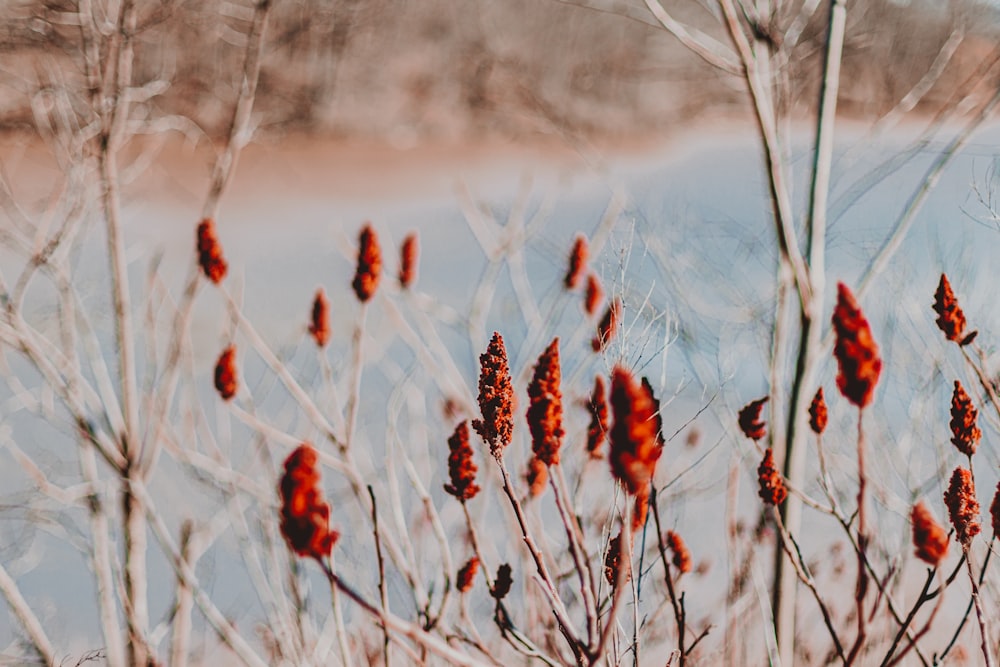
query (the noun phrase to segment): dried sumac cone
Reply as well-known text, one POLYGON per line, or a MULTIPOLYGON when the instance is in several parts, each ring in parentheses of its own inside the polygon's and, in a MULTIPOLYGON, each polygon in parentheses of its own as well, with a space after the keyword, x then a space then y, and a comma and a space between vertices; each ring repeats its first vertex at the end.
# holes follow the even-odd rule
POLYGON ((991 522, 994 537, 1000 537, 1000 483, 998 483, 996 491, 990 507, 991 522))
POLYGON ((512 586, 512 572, 510 564, 504 563, 499 566, 497 572, 493 587, 491 591, 491 596, 498 601, 503 600, 508 594, 512 586))
POLYGON ((632 530, 634 534, 645 525, 648 517, 650 497, 649 487, 647 487, 635 495, 632 517, 632 530))
POLYGON ((381 251, 377 235, 369 224, 365 224, 359 235, 359 251, 356 272, 352 284, 353 289, 360 302, 364 303, 370 300, 375 293, 380 279, 382 266, 381 251))
POLYGON ((976 498, 974 484, 971 471, 958 466, 953 472, 949 486, 944 495, 944 500, 948 510, 950 520, 956 532, 956 539, 964 548, 968 548, 972 540, 981 530, 979 514, 980 506, 976 498))
POLYGON ((770 399, 766 395, 765 397, 752 401, 741 409, 738 416, 738 423, 740 428, 746 437, 756 441, 762 439, 766 434, 766 428, 765 424, 760 417, 763 405, 770 399))
POLYGON ((538 458, 533 456, 529 461, 525 476, 525 480, 529 488, 529 496, 535 498, 543 494, 548 480, 548 469, 545 463, 538 458))
POLYGON ((588 258, 589 250, 587 240, 583 235, 578 235, 575 239, 569 256, 567 273, 564 279, 564 285, 567 290, 575 289, 579 283, 585 269, 588 258))
POLYGON ((981 431, 977 426, 978 412, 960 382, 957 379, 954 383, 954 389, 951 404, 951 417, 950 426, 953 436, 951 441, 960 452, 971 457, 975 452, 982 435, 981 431))
POLYGON ((613 370, 611 384, 611 405, 614 421, 609 434, 610 447, 609 459, 613 476, 622 483, 628 493, 635 495, 648 486, 653 476, 657 462, 662 452, 662 446, 659 440, 658 423, 654 398, 641 383, 637 382, 629 371, 619 365, 613 370))
POLYGON ((933 567, 937 567, 947 554, 949 544, 947 531, 935 521, 933 516, 922 500, 912 507, 911 516, 913 541, 916 556, 933 567))
POLYGON ((307 443, 302 443, 284 462, 284 472, 279 485, 281 508, 280 530, 291 549, 301 556, 319 560, 330 555, 332 548, 340 535, 329 529, 330 508, 324 500, 320 486, 320 474, 318 466, 318 453, 307 443))
POLYGON ((468 423, 464 421, 457 425, 452 435, 448 438, 449 452, 448 462, 450 483, 443 486, 445 491, 462 502, 472 499, 477 495, 480 489, 475 482, 477 467, 473 460, 473 450, 469 441, 468 423))
POLYGON ((663 431, 662 416, 660 410, 660 402, 655 396, 653 388, 647 377, 643 376, 641 379, 642 386, 649 396, 653 405, 653 412, 658 444, 661 449, 665 444, 663 436, 663 431))
POLYGON ((938 316, 936 323, 948 340, 953 341, 963 346, 972 342, 976 336, 977 332, 965 334, 966 319, 964 313, 960 307, 951 287, 946 275, 942 272, 935 296, 933 307, 938 316))
POLYGON ((765 453, 761 463, 758 468, 759 497, 767 504, 778 506, 787 498, 787 490, 783 478, 775 466, 772 449, 768 448, 765 453))
POLYGON ((215 388, 223 399, 228 401, 236 394, 238 386, 238 379, 235 358, 235 346, 232 345, 224 349, 217 361, 214 373, 214 380, 215 388))
POLYGON ((679 534, 673 531, 667 531, 665 538, 666 545, 672 554, 672 563, 677 568, 680 573, 685 574, 690 572, 692 568, 692 562, 690 554, 685 542, 679 534))
POLYGON ((809 422, 811 428, 817 435, 821 435, 825 429, 828 422, 828 410, 824 399, 823 390, 821 386, 817 391, 811 403, 809 410, 810 417, 809 422))
POLYGON ((197 227, 197 247, 199 264, 205 276, 215 284, 220 283, 226 275, 228 266, 224 258, 221 245, 218 240, 215 229, 214 222, 211 218, 204 218, 197 227))
POLYGON ((592 317, 596 314, 604 299, 604 292, 598 279, 594 273, 590 273, 587 278, 584 301, 584 308, 587 315, 592 317))
MULTIPOLYGON (((605 559, 605 577, 609 584, 613 587, 617 586, 619 572, 622 565, 622 539, 623 535, 620 531, 619 534, 609 542, 608 548, 605 559)), ((630 560, 626 550, 625 566, 627 569, 625 573, 626 580, 631 575, 630 568, 630 560)))
POLYGON ((466 593, 471 589, 480 564, 479 558, 473 555, 459 570, 456 577, 456 588, 461 593, 466 593))
POLYGON ((401 246, 400 259, 400 266, 398 278, 402 288, 407 289, 411 287, 415 281, 416 277, 419 253, 418 236, 414 233, 406 236, 401 246))
POLYGON ((500 458, 504 448, 511 443, 513 428, 513 407, 514 397, 506 350, 501 335, 495 331, 486 352, 480 356, 480 372, 478 401, 483 420, 474 420, 472 424, 477 433, 489 444, 491 453, 496 458, 500 458))
POLYGON ((594 352, 599 352, 613 338, 620 315, 621 307, 621 301, 617 298, 612 301, 599 324, 598 323, 596 336, 592 340, 592 348, 594 352))
POLYGON ((550 344, 539 358, 535 367, 532 379, 528 386, 529 404, 526 416, 532 439, 532 449, 536 458, 546 465, 555 465, 559 463, 559 455, 564 435, 562 396, 560 385, 561 373, 559 354, 559 340, 557 336, 550 344))
POLYGON ((881 372, 882 362, 868 322, 850 290, 842 283, 838 283, 838 300, 833 314, 832 321, 836 336, 834 352, 839 368, 837 379, 838 388, 847 399, 862 409, 870 403, 881 372))
POLYGON ((586 405, 590 418, 588 430, 587 451, 591 458, 597 459, 601 458, 601 447, 606 437, 608 430, 608 416, 607 393, 603 377, 599 375, 595 379, 593 391, 586 405))
POLYGON ((324 348, 329 341, 331 334, 329 308, 329 304, 323 289, 319 288, 316 292, 312 307, 309 329, 309 332, 319 348, 324 348))

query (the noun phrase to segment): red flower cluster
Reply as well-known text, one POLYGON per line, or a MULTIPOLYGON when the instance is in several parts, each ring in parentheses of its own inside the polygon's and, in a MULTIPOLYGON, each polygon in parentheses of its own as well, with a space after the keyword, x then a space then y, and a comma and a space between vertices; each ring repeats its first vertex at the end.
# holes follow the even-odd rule
POLYGON ((588 274, 585 291, 584 308, 588 316, 592 316, 596 314, 597 310, 603 301, 604 293, 597 276, 593 273, 588 274))
POLYGON ((765 452, 764 457, 758 468, 759 496, 766 504, 778 506, 787 498, 787 490, 783 478, 776 468, 773 457, 772 449, 768 448, 765 452))
POLYGON ((216 284, 220 283, 226 275, 228 266, 223 256, 222 249, 215 232, 214 221, 209 217, 200 222, 197 228, 197 248, 200 266, 206 277, 216 284))
POLYGON ((416 273, 419 251, 417 234, 413 233, 405 237, 401 247, 401 260, 398 278, 402 288, 407 289, 411 287, 416 278, 416 273))
POLYGON ((631 524, 633 533, 637 532, 640 528, 644 526, 648 518, 650 495, 648 484, 635 495, 631 524))
POLYGON ((608 410, 605 384, 602 376, 598 375, 595 379, 594 386, 590 399, 585 403, 590 416, 590 423, 588 429, 587 450, 591 458, 597 459, 601 458, 600 449, 608 431, 608 410))
POLYGON ((809 410, 810 419, 809 422, 811 429, 818 435, 822 434, 825 429, 828 422, 828 410, 824 399, 823 390, 821 386, 817 391, 811 403, 809 410))
MULTIPOLYGON (((609 542, 608 549, 605 559, 605 577, 609 584, 613 587, 617 586, 619 571, 622 566, 622 534, 621 532, 609 542)), ((626 579, 631 576, 630 559, 626 550, 625 567, 628 568, 625 574, 626 579)))
POLYGON ((971 471, 958 466, 954 471, 948 488, 944 495, 944 500, 949 512, 949 517, 956 532, 956 539, 964 548, 968 548, 972 540, 981 530, 979 514, 980 506, 976 498, 974 484, 971 471))
POLYGON ((567 273, 564 279, 564 285, 567 290, 575 289, 579 282, 583 274, 587 262, 589 251, 587 240, 583 235, 578 235, 575 239, 569 258, 567 273))
POLYGON ((501 457, 504 448, 511 443, 513 428, 513 403, 514 397, 506 350, 501 335, 495 331, 486 352, 480 356, 480 371, 478 400, 483 420, 474 420, 472 424, 477 433, 490 445, 491 454, 497 458, 501 457))
POLYGON ((951 417, 950 426, 953 436, 951 441, 960 452, 971 457, 975 452, 982 435, 981 431, 977 426, 978 412, 960 382, 957 379, 954 383, 954 390, 951 405, 951 417))
POLYGON ((991 522, 994 536, 1000 536, 1000 483, 998 483, 997 489, 990 507, 991 518, 991 522))
POLYGON ((613 476, 623 484, 627 492, 634 495, 646 489, 655 471, 656 464, 662 453, 662 445, 659 439, 659 429, 654 396, 641 384, 636 382, 631 373, 619 365, 613 370, 611 384, 611 404, 614 421, 609 434, 610 447, 609 458, 613 476))
POLYGON ((502 563, 498 568, 491 595, 495 599, 499 601, 505 598, 509 592, 512 586, 512 573, 511 566, 506 563, 502 563))
POLYGON ((536 456, 533 456, 529 461, 525 476, 525 480, 529 488, 529 497, 536 498, 544 493, 545 487, 548 480, 548 469, 545 463, 536 456))
POLYGON ((964 313, 960 307, 951 287, 946 275, 942 273, 935 295, 934 310, 938 315, 936 322, 948 340, 956 341, 961 346, 971 344, 978 332, 973 332, 967 335, 965 334, 966 319, 964 313))
POLYGON ((456 588, 461 593, 465 593, 470 590, 474 582, 474 579, 480 564, 478 556, 472 556, 460 569, 457 574, 456 581, 456 588))
POLYGON ((468 423, 464 421, 457 425, 453 434, 448 438, 449 452, 448 464, 449 470, 450 484, 444 485, 445 491, 462 502, 472 499, 477 495, 480 489, 475 482, 477 467, 473 460, 473 450, 469 441, 468 423))
POLYGON ((762 439, 766 433, 766 428, 765 424, 760 417, 763 405, 770 399, 767 395, 765 397, 752 401, 741 409, 738 416, 738 424, 745 436, 755 441, 762 439))
POLYGON ((942 559, 947 555, 949 544, 947 531, 935 521, 935 519, 922 500, 912 507, 911 516, 913 540, 916 556, 933 567, 937 567, 942 559))
POLYGON ((613 338, 620 315, 621 307, 621 301, 616 298, 611 303, 597 327, 597 334, 592 340, 592 348, 594 352, 598 352, 613 338))
POLYGON ((237 373, 235 361, 235 346, 229 345, 221 354, 217 361, 214 373, 214 381, 215 387, 223 400, 229 400, 236 394, 238 385, 237 373))
POLYGON ((672 555, 672 563, 682 574, 691 572, 692 564, 690 553, 684 541, 679 534, 673 531, 667 531, 665 538, 666 544, 672 555))
POLYGON ((319 348, 323 348, 328 342, 331 335, 331 331, 329 317, 329 304, 323 289, 319 288, 316 293, 312 307, 310 324, 308 330, 319 348))
POLYGON ((300 556, 321 559, 329 556, 340 534, 329 529, 330 507, 323 499, 319 484, 318 453, 307 443, 303 443, 286 459, 279 487, 282 503, 280 529, 290 548, 300 556))
POLYGON ((360 232, 358 261, 355 275, 352 286, 357 297, 362 303, 369 301, 375 293, 380 279, 382 266, 381 251, 378 238, 371 225, 366 223, 360 232))
POLYGON ((535 457, 547 466, 559 464, 559 454, 564 434, 562 396, 560 387, 561 375, 559 352, 559 340, 557 336, 539 358, 535 367, 533 377, 528 387, 529 405, 526 416, 532 439, 532 447, 535 457))
POLYGON ((836 336, 834 354, 838 362, 839 370, 837 381, 839 389, 846 398, 862 409, 870 403, 882 368, 878 347, 873 338, 869 324, 851 291, 842 283, 838 283, 838 301, 833 314, 832 321, 836 336))

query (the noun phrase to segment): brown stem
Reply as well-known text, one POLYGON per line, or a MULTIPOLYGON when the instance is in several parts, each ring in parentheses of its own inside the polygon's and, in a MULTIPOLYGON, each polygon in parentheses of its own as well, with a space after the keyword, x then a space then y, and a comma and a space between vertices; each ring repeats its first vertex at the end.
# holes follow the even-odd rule
POLYGON ((858 573, 855 596, 857 607, 857 638, 847 658, 846 665, 851 665, 860 653, 867 635, 864 601, 866 596, 868 585, 868 572, 866 568, 866 551, 868 538, 866 530, 865 494, 866 488, 865 457, 865 443, 862 424, 863 410, 859 408, 857 428, 858 434, 857 442, 859 483, 858 490, 858 512, 857 537, 858 573))

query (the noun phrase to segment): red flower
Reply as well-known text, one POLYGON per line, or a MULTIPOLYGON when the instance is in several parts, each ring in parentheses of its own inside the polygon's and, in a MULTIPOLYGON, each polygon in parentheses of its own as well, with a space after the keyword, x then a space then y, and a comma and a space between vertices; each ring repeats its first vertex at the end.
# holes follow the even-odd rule
POLYGON ((555 465, 559 463, 559 452, 565 432, 562 423, 563 414, 562 397, 560 386, 561 375, 558 344, 559 340, 557 336, 539 358, 535 368, 533 377, 528 387, 529 405, 526 416, 532 439, 532 447, 535 457, 546 465, 555 465))
POLYGON ((787 490, 783 478, 776 468, 773 457, 772 449, 768 448, 765 452, 764 457, 758 468, 759 496, 766 504, 779 506, 787 497, 787 490))
POLYGON ((611 404, 614 421, 609 434, 610 446, 609 458, 613 476, 624 485, 627 492, 634 495, 647 488, 655 470, 656 464, 662 452, 654 396, 637 382, 629 371, 619 366, 613 370, 611 384, 611 404))
POLYGON ((672 561, 674 565, 682 574, 691 572, 692 564, 690 553, 684 541, 679 534, 673 531, 668 531, 666 535, 666 542, 667 546, 672 553, 672 561))
POLYGON ((201 221, 197 228, 197 247, 199 264, 206 277, 216 284, 220 283, 226 275, 228 266, 223 256, 222 249, 215 232, 214 222, 210 217, 201 221))
POLYGON ((601 458, 600 448, 605 439, 608 429, 608 410, 605 384, 603 378, 599 375, 595 377, 594 387, 590 398, 587 402, 586 406, 591 418, 588 430, 587 450, 591 458, 601 458))
MULTIPOLYGON (((622 566, 622 532, 610 541, 605 559, 605 576, 609 584, 613 587, 617 586, 619 571, 622 566)), ((629 550, 627 550, 625 555, 626 579, 631 576, 630 565, 629 550)))
POLYGON ((936 322, 938 326, 945 334, 947 339, 954 341, 963 346, 972 342, 978 333, 974 332, 965 335, 966 318, 956 299, 946 275, 942 273, 935 295, 934 310, 938 315, 936 322))
POLYGON ((513 391, 506 351, 502 337, 495 331, 486 352, 480 356, 480 364, 479 393, 478 400, 483 419, 473 421, 472 426, 490 446, 491 454, 498 459, 502 454, 502 450, 511 443, 513 426, 513 391))
POLYGON ((763 405, 770 399, 766 396, 762 398, 752 401, 741 409, 738 416, 738 423, 745 436, 756 441, 762 439, 766 433, 766 427, 760 416, 763 405))
POLYGON ((548 480, 548 469, 545 463, 537 457, 533 456, 529 461, 527 470, 525 474, 525 480, 528 484, 530 497, 535 498, 539 496, 544 492, 546 484, 548 480))
POLYGON ((593 273, 588 274, 585 292, 584 306, 586 314, 592 317, 596 313, 603 300, 604 293, 597 276, 593 273))
POLYGON ((567 290, 575 289, 579 282, 585 268, 588 257, 589 250, 586 238, 582 235, 578 235, 575 239, 569 258, 567 274, 564 279, 564 285, 567 290))
POLYGON ((997 489, 990 507, 992 529, 993 529, 994 536, 1000 536, 1000 483, 998 483, 997 489))
POLYGON ((620 300, 615 298, 609 306, 597 328, 597 334, 592 340, 592 347, 593 351, 598 352, 613 338, 617 325, 618 320, 620 316, 621 306, 620 300))
POLYGON ((951 441, 960 452, 971 457, 975 452, 982 435, 981 431, 976 425, 978 412, 958 379, 954 383, 954 388, 951 406, 951 417, 950 426, 953 436, 951 441))
POLYGON ((822 434, 825 429, 828 422, 828 412, 823 393, 823 388, 820 387, 814 397, 810 406, 809 411, 810 418, 809 423, 813 431, 818 435, 822 434))
POLYGON ((472 499, 477 495, 480 489, 475 482, 477 467, 473 460, 473 450, 469 442, 468 423, 463 421, 457 425, 453 434, 448 440, 450 453, 448 459, 450 483, 444 486, 445 491, 462 502, 472 499))
POLYGON ((228 401, 236 394, 238 385, 237 372, 235 362, 235 347, 230 344, 221 354, 217 361, 214 374, 214 381, 215 387, 223 399, 228 401))
POLYGON ((647 520, 648 516, 650 496, 649 486, 647 485, 635 495, 631 524, 633 533, 634 533, 644 526, 647 520))
POLYGON ((862 409, 870 403, 881 372, 882 362, 868 322, 850 290, 842 283, 838 283, 838 301, 834 311, 832 321, 836 335, 834 354, 838 362, 839 370, 837 381, 839 389, 847 399, 862 409))
POLYGON ((916 556, 933 567, 937 567, 942 559, 947 555, 949 543, 947 532, 935 520, 923 501, 919 501, 912 507, 911 516, 913 540, 916 556))
POLYGON ((413 233, 405 237, 401 249, 401 260, 398 278, 401 286, 405 289, 410 288, 415 280, 418 258, 418 239, 416 234, 413 233))
POLYGON ((473 556, 460 568, 456 578, 457 584, 456 586, 459 592, 464 593, 471 589, 480 564, 478 556, 473 556))
POLYGON ((329 555, 340 534, 329 529, 330 508, 323 499, 322 492, 319 486, 320 474, 318 467, 318 453, 307 443, 303 443, 286 459, 279 489, 282 503, 280 529, 290 548, 300 556, 321 559, 329 555))
POLYGON ((974 536, 978 534, 981 530, 979 515, 980 507, 976 498, 974 484, 971 471, 958 466, 954 471, 948 488, 944 495, 944 500, 948 510, 951 522, 955 529, 957 541, 962 544, 964 548, 968 548, 974 536))
POLYGON ((358 299, 363 303, 369 301, 375 293, 380 279, 382 265, 381 252, 377 235, 370 225, 366 223, 360 233, 358 262, 355 276, 352 283, 353 288, 358 299))
POLYGON ((331 331, 329 319, 329 304, 323 289, 319 288, 316 292, 312 307, 311 320, 309 327, 309 332, 319 348, 325 347, 331 336, 331 331))
POLYGON ((510 564, 504 563, 499 566, 497 572, 493 588, 491 591, 491 596, 498 601, 502 600, 510 591, 512 584, 512 573, 510 564))

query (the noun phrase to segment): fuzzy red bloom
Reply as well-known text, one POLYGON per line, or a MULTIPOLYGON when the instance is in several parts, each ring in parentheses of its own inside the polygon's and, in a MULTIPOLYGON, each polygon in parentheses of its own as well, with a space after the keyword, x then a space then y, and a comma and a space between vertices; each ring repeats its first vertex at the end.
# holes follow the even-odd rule
POLYGON ((509 592, 512 586, 512 570, 509 564, 505 563, 499 565, 491 594, 493 598, 499 601, 505 598, 509 592))
POLYGON ((589 250, 587 239, 582 235, 578 235, 575 240, 570 253, 568 264, 568 269, 564 281, 564 285, 567 290, 575 289, 579 283, 585 269, 588 258, 589 250))
POLYGON ((838 300, 833 314, 832 321, 836 335, 834 354, 838 362, 839 370, 837 378, 838 388, 847 399, 862 409, 870 403, 881 372, 882 362, 868 322, 850 290, 842 283, 838 283, 838 300))
POLYGON ((811 429, 818 435, 822 434, 825 429, 828 422, 828 410, 824 399, 823 390, 821 386, 817 391, 811 403, 809 410, 810 419, 809 422, 811 429))
POLYGON ((405 289, 410 288, 416 279, 416 275, 419 252, 418 239, 417 234, 413 233, 405 237, 401 247, 401 260, 398 278, 401 286, 405 289))
POLYGON ((738 423, 745 436, 756 441, 762 439, 766 433, 766 428, 765 424, 760 417, 763 405, 770 399, 767 395, 765 397, 752 401, 741 409, 738 416, 738 423))
POLYGON ((528 387, 529 405, 526 416, 532 439, 532 447, 535 457, 546 465, 555 465, 559 463, 559 454, 564 434, 562 396, 560 387, 561 375, 559 352, 559 340, 557 336, 539 358, 534 371, 533 377, 528 387))
POLYGON ((692 566, 692 562, 690 553, 684 541, 679 534, 673 531, 667 531, 665 541, 668 548, 672 554, 672 562, 679 572, 683 574, 691 572, 692 566))
POLYGON ((991 521, 994 536, 1000 536, 1000 483, 998 483, 994 497, 990 507, 991 521))
POLYGON ((787 490, 783 478, 776 468, 773 457, 772 449, 768 448, 765 452, 764 457, 758 468, 759 496, 766 504, 779 505, 787 498, 787 490))
POLYGON ((656 464, 663 450, 659 438, 659 429, 654 396, 636 381, 631 373, 619 365, 613 370, 611 384, 611 404, 614 421, 609 434, 610 448, 609 459, 613 476, 623 484, 627 492, 634 495, 647 487, 655 471, 656 464))
POLYGON ((601 447, 608 431, 608 409, 605 383, 602 376, 598 375, 595 379, 594 386, 590 399, 585 403, 590 416, 590 422, 588 430, 587 450, 591 458, 597 459, 601 458, 601 447))
POLYGON ((322 348, 328 343, 331 333, 329 311, 329 304, 323 288, 319 288, 316 292, 312 307, 310 324, 308 330, 318 347, 322 348))
POLYGON ((971 471, 958 466, 954 471, 948 488, 944 495, 944 500, 948 510, 950 520, 956 531, 956 539, 964 548, 968 548, 974 536, 980 533, 981 529, 979 516, 980 506, 976 498, 974 484, 971 471))
POLYGON ((449 452, 448 462, 450 483, 443 486, 445 491, 462 502, 472 499, 477 495, 480 489, 475 482, 477 467, 473 460, 473 450, 469 441, 469 431, 467 422, 463 421, 457 425, 452 436, 448 438, 449 452))
POLYGON ((504 448, 511 443, 513 428, 513 405, 514 397, 506 350, 501 335, 495 331, 486 352, 480 356, 480 371, 478 400, 483 420, 474 420, 472 424, 477 433, 489 444, 492 456, 499 458, 504 448))
POLYGON ((466 593, 472 586, 480 564, 478 556, 472 556, 459 570, 456 577, 456 588, 461 593, 466 593))
POLYGON ((223 256, 221 245, 217 239, 214 222, 211 218, 204 218, 197 227, 197 247, 199 264, 206 277, 216 284, 220 283, 226 275, 228 266, 223 256))
POLYGON ((585 291, 584 308, 588 316, 594 316, 602 303, 604 296, 604 292, 598 279, 594 273, 589 273, 587 279, 585 291))
POLYGON ((643 388, 649 396, 653 405, 653 412, 658 443, 661 448, 665 445, 663 434, 663 429, 662 416, 660 412, 661 403, 655 396, 653 388, 647 377, 643 376, 641 382, 643 388))
POLYGON ((913 540, 916 556, 933 567, 937 567, 942 559, 947 555, 949 544, 948 533, 938 524, 929 510, 923 502, 919 501, 912 507, 911 516, 913 540))
POLYGON ((592 340, 592 347, 593 351, 598 352, 613 338, 620 315, 621 307, 621 301, 617 298, 612 301, 599 324, 598 323, 596 336, 592 340))
POLYGON ((545 463, 537 457, 533 456, 529 461, 525 476, 525 480, 529 488, 529 496, 535 498, 543 494, 548 480, 548 469, 545 463))
POLYGON ((222 398, 228 401, 236 394, 238 385, 237 373, 235 361, 235 346, 229 345, 221 354, 217 361, 214 373, 214 381, 215 387, 222 398))
MULTIPOLYGON (((608 546, 608 550, 605 557, 605 576, 609 584, 613 587, 617 586, 619 571, 622 566, 622 532, 610 541, 608 546)), ((630 568, 631 562, 626 551, 625 566, 628 569, 625 574, 626 580, 631 574, 630 568)))
POLYGON ((951 417, 950 426, 953 436, 951 441, 960 452, 971 457, 975 452, 982 435, 981 431, 977 426, 978 412, 960 382, 957 379, 954 383, 954 388, 951 405, 951 417))
POLYGON ((635 495, 631 524, 633 533, 637 532, 641 528, 645 525, 648 517, 650 496, 649 486, 646 486, 635 495))
POLYGON ((942 273, 935 295, 934 310, 938 315, 936 322, 948 340, 952 340, 964 346, 970 343, 976 337, 977 332, 966 335, 965 331, 966 321, 964 313, 960 307, 951 287, 946 275, 942 273))
POLYGON ((381 251, 377 235, 370 224, 366 223, 359 234, 359 251, 356 272, 352 284, 353 289, 358 299, 363 303, 369 301, 375 293, 380 279, 382 266, 381 251))
POLYGON ((340 534, 329 529, 330 507, 323 499, 319 482, 318 453, 307 443, 303 443, 284 461, 284 472, 279 485, 281 500, 281 511, 280 530, 290 548, 300 556, 320 559, 329 556, 340 534))

